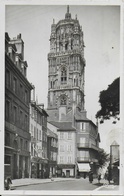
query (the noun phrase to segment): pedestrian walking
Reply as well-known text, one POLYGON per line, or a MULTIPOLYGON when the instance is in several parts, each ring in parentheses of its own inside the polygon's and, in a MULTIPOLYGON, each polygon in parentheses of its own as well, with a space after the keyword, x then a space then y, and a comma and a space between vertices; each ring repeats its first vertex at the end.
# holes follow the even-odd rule
POLYGON ((106 171, 104 177, 105 180, 109 179, 108 178, 108 171, 106 171))
POLYGON ((93 181, 93 174, 92 170, 90 170, 89 175, 89 182, 92 183, 93 181))
POLYGON ((110 181, 112 180, 112 170, 110 164, 109 165, 107 169, 108 169, 108 179, 107 179, 110 185, 110 181))
POLYGON ((50 173, 49 177, 51 180, 52 181, 53 181, 52 174, 51 170, 50 173))
POLYGON ((101 178, 101 174, 98 174, 98 183, 100 183, 101 178))

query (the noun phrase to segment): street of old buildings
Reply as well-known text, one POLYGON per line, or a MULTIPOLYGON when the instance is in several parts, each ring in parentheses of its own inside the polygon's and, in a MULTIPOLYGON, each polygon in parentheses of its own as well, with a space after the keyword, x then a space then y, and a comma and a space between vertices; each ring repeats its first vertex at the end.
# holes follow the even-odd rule
MULTIPOLYGON (((5 33, 5 163, 5 179, 9 177, 12 180, 13 184, 22 180, 24 184, 20 184, 20 189, 17 184, 17 189, 25 190, 25 188, 39 190, 55 190, 68 189, 73 190, 74 187, 79 190, 93 190, 97 188, 98 183, 93 184, 87 183, 90 170, 93 172, 94 178, 97 178, 99 167, 99 154, 101 150, 99 146, 100 140, 100 136, 97 124, 94 124, 91 120, 87 118, 87 112, 84 104, 85 102, 85 95, 84 91, 85 83, 85 66, 86 64, 84 54, 84 41, 82 28, 77 18, 73 19, 69 10, 69 6, 67 6, 67 10, 65 14, 65 18, 55 23, 54 19, 51 26, 50 45, 50 51, 48 51, 48 79, 49 83, 48 90, 48 102, 47 109, 44 108, 44 103, 37 101, 35 93, 35 85, 27 79, 28 64, 24 57, 24 43, 20 34, 15 38, 11 39, 8 32, 5 33), (26 181, 23 181, 25 179, 30 181, 32 178, 36 184, 38 179, 44 182, 50 181, 51 183, 32 185, 23 187, 26 181), (70 179, 70 181, 66 182, 66 179, 70 179), (82 181, 84 182, 82 187, 82 181), (62 182, 59 181, 60 178, 62 182)), ((111 149, 114 154, 111 154, 111 166, 119 163, 119 145, 114 140, 111 149)))

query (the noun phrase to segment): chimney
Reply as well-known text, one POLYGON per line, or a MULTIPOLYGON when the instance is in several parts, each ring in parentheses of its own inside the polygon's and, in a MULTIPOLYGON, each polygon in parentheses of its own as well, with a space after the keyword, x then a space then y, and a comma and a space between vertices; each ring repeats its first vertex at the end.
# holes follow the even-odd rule
POLYGON ((31 84, 33 88, 31 92, 31 101, 35 102, 35 86, 32 84, 31 84))

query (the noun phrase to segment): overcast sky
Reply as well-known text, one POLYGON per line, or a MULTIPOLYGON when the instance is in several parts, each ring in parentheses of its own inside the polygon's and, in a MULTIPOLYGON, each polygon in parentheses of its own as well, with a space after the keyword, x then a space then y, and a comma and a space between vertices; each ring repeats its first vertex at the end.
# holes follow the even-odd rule
MULTIPOLYGON (((119 49, 120 45, 120 10, 119 6, 82 6, 84 5, 75 6, 71 5, 70 8, 71 17, 74 19, 76 14, 80 24, 84 33, 84 40, 85 46, 84 57, 86 61, 85 74, 85 108, 87 111, 87 115, 89 119, 93 120, 94 124, 96 122, 95 117, 96 112, 100 109, 99 103, 98 103, 100 91, 107 89, 108 85, 112 83, 120 74, 120 65, 119 58, 120 53, 119 49)), ((24 56, 28 64, 27 76, 29 81, 35 85, 36 89, 36 94, 38 98, 38 102, 44 103, 47 108, 48 75, 48 66, 47 55, 50 51, 50 45, 49 41, 51 29, 51 25, 54 17, 56 23, 60 20, 65 18, 65 14, 67 10, 67 6, 63 5, 20 5, 16 6, 12 5, 7 5, 5 12, 5 31, 9 33, 10 38, 16 37, 20 33, 22 34, 22 38, 24 42, 25 46, 24 56)), ((109 148, 106 144, 108 137, 110 131, 119 127, 119 123, 113 124, 107 121, 103 124, 99 126, 99 130, 101 137, 101 146, 107 150, 109 150, 109 148)))

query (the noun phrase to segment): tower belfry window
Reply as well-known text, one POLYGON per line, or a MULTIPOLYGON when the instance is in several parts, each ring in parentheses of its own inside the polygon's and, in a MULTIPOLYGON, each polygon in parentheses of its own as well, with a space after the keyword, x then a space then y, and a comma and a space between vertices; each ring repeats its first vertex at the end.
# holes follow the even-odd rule
POLYGON ((65 67, 64 66, 61 70, 61 83, 63 84, 67 83, 67 71, 65 67))

